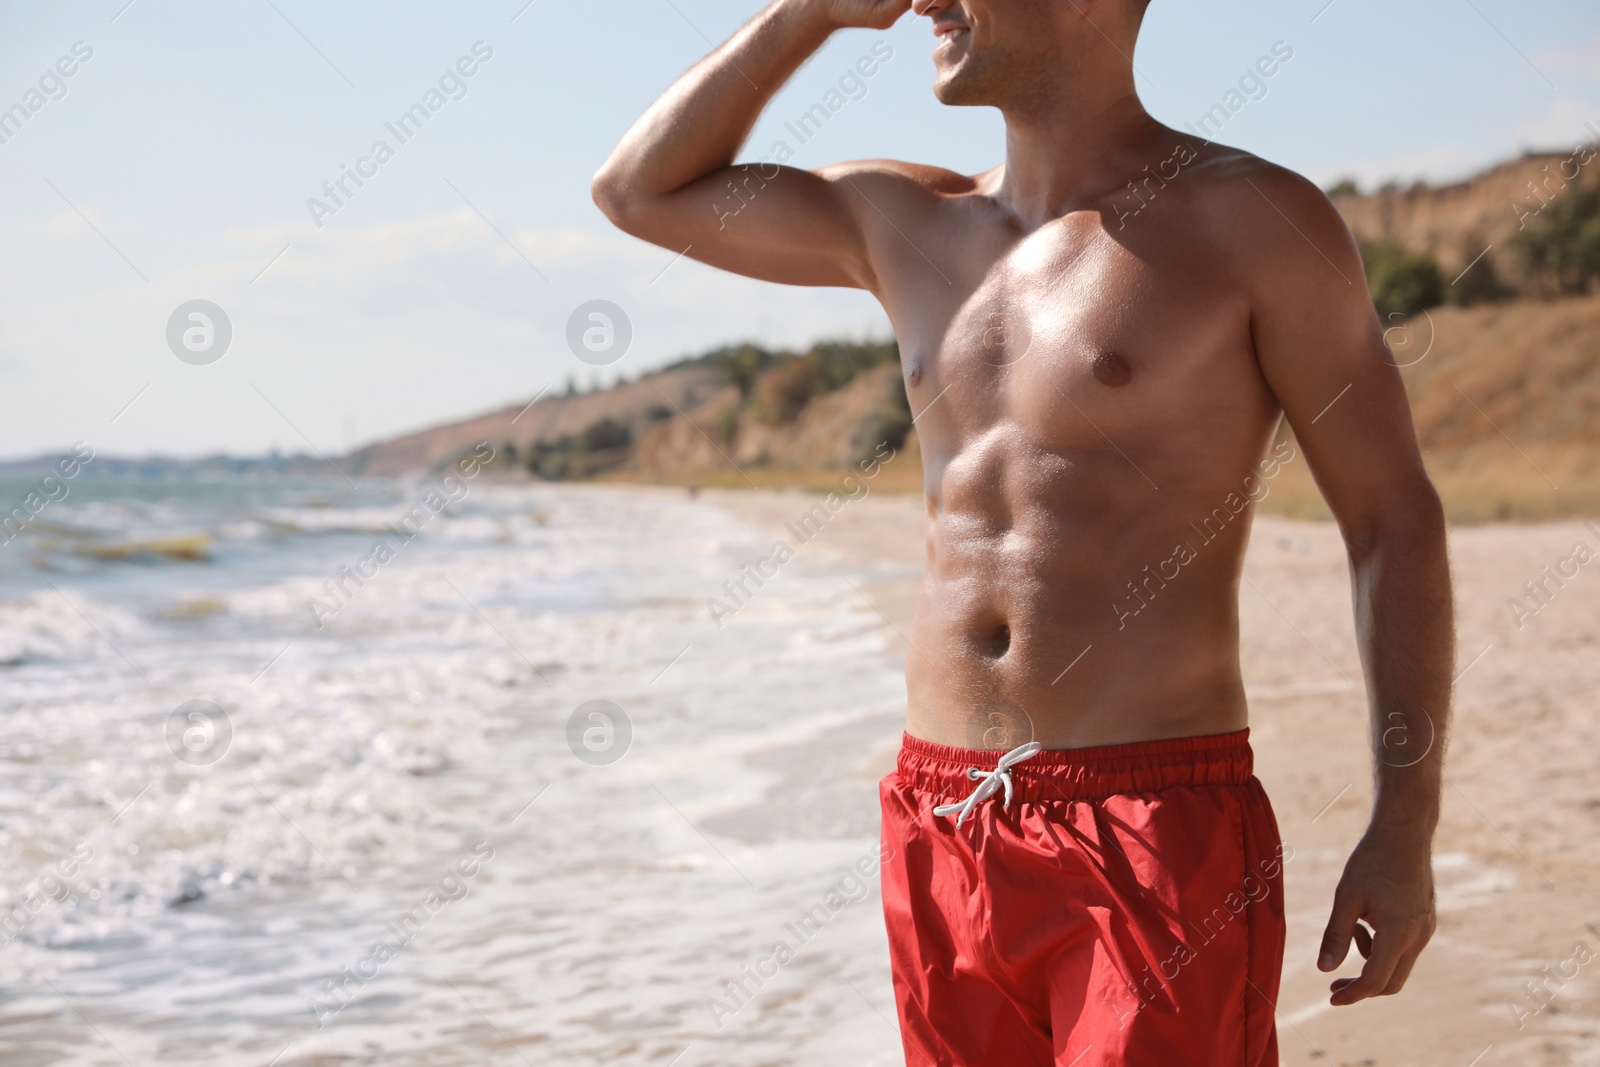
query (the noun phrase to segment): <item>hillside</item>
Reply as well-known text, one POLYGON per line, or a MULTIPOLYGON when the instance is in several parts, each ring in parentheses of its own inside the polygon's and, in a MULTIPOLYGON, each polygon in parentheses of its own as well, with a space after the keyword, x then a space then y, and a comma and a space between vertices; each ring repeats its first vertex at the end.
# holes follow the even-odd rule
MULTIPOLYGON (((1452 518, 1460 522, 1600 513, 1600 295, 1600 161, 1584 148, 1570 153, 1530 153, 1460 183, 1386 187, 1364 194, 1344 182, 1329 194, 1362 245, 1373 296, 1391 331, 1415 413, 1418 436, 1452 518)), ((364 448, 339 464, 355 474, 394 474, 438 470, 482 440, 501 449, 503 475, 730 486, 825 485, 886 440, 901 452, 881 486, 912 490, 920 484, 919 457, 893 343, 820 342, 805 353, 773 352, 749 344, 726 347, 603 391, 542 399, 364 448)), ((1303 465, 1268 500, 1269 511, 1326 517, 1327 512, 1303 465)))
MULTIPOLYGON (((339 467, 354 475, 394 475, 439 470, 480 442, 488 441, 513 461, 533 454, 538 447, 559 441, 601 438, 593 451, 605 451, 618 434, 614 427, 633 428, 676 417, 679 410, 694 409, 723 387, 720 373, 709 363, 690 361, 605 390, 575 395, 547 396, 461 421, 430 428, 359 449, 340 461, 339 467)), ((595 471, 550 472, 558 477, 589 475, 595 471)))
MULTIPOLYGON (((1521 300, 1463 308, 1440 307, 1421 313, 1406 324, 1416 343, 1409 358, 1421 361, 1402 369, 1425 459, 1454 522, 1600 515, 1600 295, 1552 301, 1521 300)), ((1286 468, 1267 509, 1305 517, 1328 517, 1328 512, 1303 466, 1286 468)))
POLYGON ((1506 162, 1464 181, 1438 186, 1419 183, 1409 186, 1389 185, 1368 194, 1331 190, 1333 202, 1359 241, 1369 242, 1390 238, 1410 251, 1433 255, 1446 279, 1454 279, 1484 248, 1493 246, 1496 263, 1512 283, 1526 281, 1526 272, 1516 258, 1505 253, 1511 236, 1540 221, 1544 205, 1577 187, 1593 187, 1600 183, 1600 159, 1584 164, 1583 155, 1570 152, 1537 152, 1506 162))
MULTIPOLYGON (((598 479, 713 485, 823 484, 885 443, 903 451, 911 425, 893 342, 820 342, 805 353, 772 352, 749 344, 726 347, 601 391, 545 398, 367 446, 338 461, 339 468, 356 475, 395 475, 438 471, 486 440, 499 451, 499 472, 553 480, 598 479)), ((907 489, 916 483, 914 459, 897 464, 893 484, 907 489)))

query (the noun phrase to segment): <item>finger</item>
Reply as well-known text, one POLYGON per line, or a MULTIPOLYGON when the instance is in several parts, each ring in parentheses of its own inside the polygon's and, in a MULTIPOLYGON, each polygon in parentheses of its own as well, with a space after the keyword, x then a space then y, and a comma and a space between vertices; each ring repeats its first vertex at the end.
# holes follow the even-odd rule
POLYGON ((1319 969, 1325 972, 1335 970, 1346 957, 1362 907, 1361 903, 1341 887, 1336 892, 1330 919, 1322 939, 1318 962, 1319 969))
POLYGON ((1363 959, 1370 959, 1372 953, 1373 937, 1371 932, 1364 922, 1358 922, 1354 929, 1354 937, 1356 946, 1363 959))
POLYGON ((1416 945, 1401 957, 1388 983, 1379 995, 1393 995, 1399 993, 1405 985, 1414 966, 1420 956, 1423 945, 1416 945))
POLYGON ((1331 1003, 1335 1005, 1348 1005, 1381 993, 1388 985, 1402 956, 1411 946, 1411 939, 1398 937, 1394 932, 1380 928, 1374 940, 1372 955, 1367 961, 1358 977, 1334 992, 1331 1003))

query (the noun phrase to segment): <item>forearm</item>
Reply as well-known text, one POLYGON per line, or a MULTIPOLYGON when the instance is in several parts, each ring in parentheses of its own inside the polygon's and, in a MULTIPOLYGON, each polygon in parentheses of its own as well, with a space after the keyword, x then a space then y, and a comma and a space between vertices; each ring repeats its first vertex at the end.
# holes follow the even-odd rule
POLYGON ((1352 546, 1352 571, 1359 638, 1371 709, 1374 764, 1373 831, 1429 843, 1438 818, 1455 651, 1453 602, 1443 518, 1430 488, 1424 501, 1397 514, 1386 515, 1366 546, 1352 546))
POLYGON ((828 38, 834 29, 819 3, 814 0, 777 0, 678 80, 628 131, 594 180, 596 200, 615 205, 667 195, 732 164, 759 117, 776 92, 828 38))

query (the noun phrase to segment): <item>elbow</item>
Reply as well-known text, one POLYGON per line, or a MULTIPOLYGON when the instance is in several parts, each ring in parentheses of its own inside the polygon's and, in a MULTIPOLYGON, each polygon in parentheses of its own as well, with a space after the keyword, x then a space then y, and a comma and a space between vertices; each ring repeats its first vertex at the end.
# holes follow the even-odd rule
POLYGON ((1391 499, 1381 508, 1372 510, 1360 521, 1345 524, 1343 535, 1351 560, 1358 563, 1391 546, 1401 547, 1408 552, 1436 550, 1442 552, 1447 541, 1447 518, 1438 492, 1427 477, 1423 476, 1398 499, 1391 499))
POLYGON ((592 178, 590 190, 593 201, 610 222, 622 231, 636 237, 642 237, 647 222, 650 199, 639 191, 639 183, 626 173, 609 162, 592 178))
POLYGON ((620 178, 608 163, 592 179, 590 188, 591 198, 600 211, 614 224, 620 226, 627 213, 628 200, 620 178))

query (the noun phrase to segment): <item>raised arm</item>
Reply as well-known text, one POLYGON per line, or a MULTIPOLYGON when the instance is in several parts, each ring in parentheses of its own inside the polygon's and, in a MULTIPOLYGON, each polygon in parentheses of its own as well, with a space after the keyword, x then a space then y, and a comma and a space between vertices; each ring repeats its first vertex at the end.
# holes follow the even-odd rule
POLYGON ((1453 606, 1442 508, 1422 462, 1402 381, 1370 300, 1358 251, 1342 220, 1320 191, 1294 174, 1262 167, 1237 194, 1249 208, 1256 288, 1253 327, 1259 362, 1289 420, 1345 539, 1351 566, 1356 622, 1370 707, 1375 786, 1370 824, 1344 870, 1319 954, 1319 968, 1330 972, 1344 960, 1353 937, 1368 958, 1360 977, 1332 983, 1334 1005, 1399 991, 1436 926, 1430 846, 1438 817, 1454 658, 1453 606), (1370 947, 1356 921, 1363 920, 1376 931, 1370 947))
POLYGON ((835 30, 848 27, 886 28, 911 7, 911 0, 777 0, 678 80, 629 130, 593 181, 594 201, 617 226, 635 236, 733 272, 776 282, 876 289, 861 214, 866 202, 849 181, 882 168, 873 164, 847 164, 811 172, 769 162, 734 166, 735 157, 774 94, 835 30))

